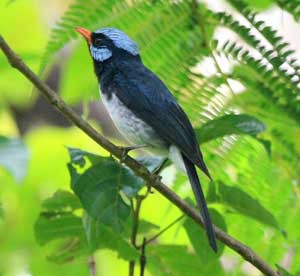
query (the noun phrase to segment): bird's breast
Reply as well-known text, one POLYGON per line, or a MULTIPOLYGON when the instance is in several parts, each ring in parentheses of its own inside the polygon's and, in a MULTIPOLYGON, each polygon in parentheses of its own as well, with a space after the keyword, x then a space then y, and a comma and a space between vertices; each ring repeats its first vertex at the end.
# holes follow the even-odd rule
POLYGON ((102 93, 102 100, 110 116, 118 130, 123 135, 126 140, 132 144, 137 145, 148 145, 153 148, 166 148, 166 144, 156 133, 152 127, 138 117, 122 103, 120 99, 113 92, 109 98, 106 94, 102 93))

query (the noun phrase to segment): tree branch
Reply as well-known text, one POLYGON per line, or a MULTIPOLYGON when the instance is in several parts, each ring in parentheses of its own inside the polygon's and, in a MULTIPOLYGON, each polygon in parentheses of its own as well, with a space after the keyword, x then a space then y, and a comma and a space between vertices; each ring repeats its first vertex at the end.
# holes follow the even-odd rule
MULTIPOLYGON (((22 73, 27 79, 31 81, 34 85, 48 100, 52 105, 68 119, 102 147, 108 151, 117 158, 122 160, 125 165, 132 169, 135 174, 143 179, 175 205, 184 213, 197 223, 203 228, 203 221, 199 211, 193 208, 176 194, 161 182, 159 177, 150 173, 147 169, 132 158, 127 155, 124 158, 122 149, 113 144, 94 129, 89 123, 84 120, 71 108, 51 89, 34 73, 30 69, 12 50, 3 38, 4 37, 0 36, 0 47, 11 65, 13 67, 22 73)), ((242 256, 245 260, 249 262, 266 275, 276 276, 281 275, 274 270, 266 263, 250 248, 232 237, 214 225, 216 237, 222 242, 242 256)))

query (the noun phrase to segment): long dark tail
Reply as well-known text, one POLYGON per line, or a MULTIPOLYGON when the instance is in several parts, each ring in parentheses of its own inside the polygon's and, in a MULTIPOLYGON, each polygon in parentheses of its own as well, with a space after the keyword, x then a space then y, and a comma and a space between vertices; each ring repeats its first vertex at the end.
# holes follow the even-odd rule
POLYGON ((217 247, 215 234, 210 217, 205 199, 199 178, 196 171, 195 165, 182 154, 183 159, 188 176, 195 196, 198 206, 200 209, 201 214, 203 218, 206 231, 209 242, 210 245, 215 252, 217 252, 217 247))

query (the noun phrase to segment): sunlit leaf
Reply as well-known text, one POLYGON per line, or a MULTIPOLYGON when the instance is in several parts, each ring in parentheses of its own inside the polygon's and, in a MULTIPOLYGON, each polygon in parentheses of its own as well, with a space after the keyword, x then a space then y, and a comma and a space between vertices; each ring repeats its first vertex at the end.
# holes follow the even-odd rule
POLYGON ((196 130, 196 135, 201 144, 217 138, 235 134, 240 135, 246 135, 255 136, 262 132, 266 129, 265 125, 260 121, 254 117, 249 115, 243 114, 236 115, 232 114, 226 115, 209 121, 196 130))
POLYGON ((70 213, 60 213, 56 214, 50 213, 42 213, 36 222, 34 227, 36 240, 40 245, 44 245, 49 242, 56 239, 75 237, 84 237, 84 231, 81 218, 70 213))
POLYGON ((262 223, 275 228, 281 230, 276 219, 265 207, 261 205, 261 203, 250 195, 243 191, 237 187, 228 186, 219 181, 217 182, 211 182, 209 188, 208 196, 207 197, 207 201, 212 202, 218 202, 229 206, 239 213, 246 216, 250 217, 262 223))
MULTIPOLYGON (((209 245, 206 233, 202 228, 189 218, 187 218, 183 225, 187 233, 193 247, 195 251, 204 263, 208 263, 212 261, 216 261, 222 254, 224 250, 224 244, 217 240, 218 250, 217 254, 213 251, 209 245)), ((214 224, 226 232, 227 230, 226 222, 220 213, 214 209, 209 209, 210 216, 214 224)))
MULTIPOLYGON (((136 195, 138 191, 143 185, 142 180, 134 175, 131 171, 115 160, 109 157, 107 158, 98 156, 96 163, 81 173, 77 171, 76 167, 73 163, 69 163, 68 166, 71 177, 71 186, 75 193, 79 198, 84 208, 90 216, 100 222, 110 226, 116 231, 122 231, 124 224, 130 213, 130 206, 127 205, 120 194, 121 191, 129 197, 136 195)), ((80 163, 82 166, 82 159, 79 160, 76 156, 76 164, 80 163)), ((89 158, 89 154, 85 156, 89 158)))
POLYGON ((61 190, 57 190, 53 195, 53 196, 45 200, 44 201, 42 205, 43 208, 48 210, 51 211, 69 209, 69 211, 72 211, 77 209, 82 208, 81 204, 77 196, 68 191, 61 190))
POLYGON ((138 251, 127 241, 126 241, 122 235, 117 233, 110 228, 103 224, 98 222, 89 216, 85 214, 83 221, 88 243, 91 250, 107 248, 115 251, 118 253, 118 257, 122 258, 126 260, 132 260, 136 259, 139 255, 138 251))
POLYGON ((82 256, 86 256, 90 254, 90 252, 84 239, 76 238, 68 238, 58 246, 57 247, 47 258, 48 261, 53 262, 57 264, 64 264, 68 262, 73 261, 74 259, 82 256))
POLYGON ((186 246, 174 245, 157 245, 153 246, 147 246, 147 263, 150 270, 153 275, 172 275, 177 276, 200 275, 224 275, 224 273, 219 262, 215 261, 210 263, 203 263, 199 256, 190 253, 186 246))

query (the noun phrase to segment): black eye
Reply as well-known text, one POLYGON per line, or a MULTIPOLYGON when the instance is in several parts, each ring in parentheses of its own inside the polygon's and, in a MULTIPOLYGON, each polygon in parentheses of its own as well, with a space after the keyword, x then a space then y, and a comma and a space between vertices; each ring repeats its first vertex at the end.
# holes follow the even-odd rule
POLYGON ((104 42, 103 39, 98 38, 96 39, 95 40, 93 44, 95 45, 93 46, 99 47, 104 46, 104 42))

